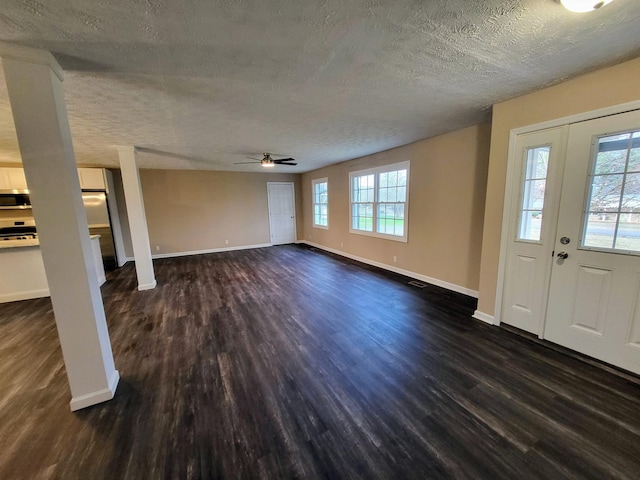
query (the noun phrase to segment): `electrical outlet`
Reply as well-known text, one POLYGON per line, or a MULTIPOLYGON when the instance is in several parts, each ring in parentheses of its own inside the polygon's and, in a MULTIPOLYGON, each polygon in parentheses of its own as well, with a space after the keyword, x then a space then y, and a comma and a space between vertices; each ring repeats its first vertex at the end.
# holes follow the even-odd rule
POLYGON ((225 244, 228 245, 229 244, 229 240, 227 240, 229 239, 225 240, 225 244))
POLYGON ((160 246, 158 245, 156 245, 155 248, 156 251, 160 251, 160 246))
POLYGON ((397 261, 397 256, 394 255, 393 258, 393 262, 396 263, 397 261))
POLYGON ((344 247, 344 243, 342 241, 340 244, 341 249, 342 248, 344 247))

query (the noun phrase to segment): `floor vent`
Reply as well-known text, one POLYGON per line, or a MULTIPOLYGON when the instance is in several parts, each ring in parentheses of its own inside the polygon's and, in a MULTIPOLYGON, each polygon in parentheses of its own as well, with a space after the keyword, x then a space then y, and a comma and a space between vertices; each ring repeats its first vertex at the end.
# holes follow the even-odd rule
POLYGON ((408 282, 408 284, 414 286, 418 288, 425 288, 427 285, 428 284, 415 280, 408 282))

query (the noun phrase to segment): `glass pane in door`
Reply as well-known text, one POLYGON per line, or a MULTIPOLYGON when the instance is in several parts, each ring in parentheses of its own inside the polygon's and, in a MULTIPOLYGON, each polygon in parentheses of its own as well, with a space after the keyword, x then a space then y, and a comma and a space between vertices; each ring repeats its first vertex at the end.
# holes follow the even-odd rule
POLYGON ((519 214, 519 226, 517 240, 540 242, 542 225, 546 183, 548 171, 548 166, 550 146, 540 146, 527 149, 525 152, 525 158, 524 173, 521 188, 521 206, 519 214))
POLYGON ((609 250, 621 253, 640 253, 640 131, 635 131, 600 137, 594 155, 592 171, 590 175, 588 203, 584 219, 583 237, 581 244, 582 248, 609 250))

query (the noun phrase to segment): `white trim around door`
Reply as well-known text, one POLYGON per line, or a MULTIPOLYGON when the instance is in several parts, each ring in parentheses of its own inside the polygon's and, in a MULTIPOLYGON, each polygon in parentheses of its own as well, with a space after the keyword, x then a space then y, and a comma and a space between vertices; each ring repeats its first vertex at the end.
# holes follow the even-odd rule
POLYGON ((560 118, 510 130, 507 170, 504 196, 501 237, 496 295, 493 320, 493 325, 499 325, 501 321, 503 302, 503 296, 505 284, 505 273, 507 266, 507 258, 510 233, 512 225, 510 225, 513 202, 519 200, 513 196, 519 193, 519 178, 514 178, 514 170, 520 168, 518 163, 521 159, 517 150, 516 141, 519 135, 562 126, 640 109, 640 100, 626 103, 560 118))

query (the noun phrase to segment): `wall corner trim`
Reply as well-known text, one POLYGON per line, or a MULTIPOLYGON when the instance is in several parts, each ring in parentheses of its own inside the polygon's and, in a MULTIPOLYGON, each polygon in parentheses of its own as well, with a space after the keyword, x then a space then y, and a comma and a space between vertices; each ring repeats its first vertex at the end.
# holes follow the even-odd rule
POLYGON ((100 403, 110 400, 114 397, 120 377, 119 373, 116 369, 112 374, 107 388, 99 390, 98 391, 83 395, 79 397, 74 397, 70 402, 71 411, 75 411, 100 403))
POLYGON ((474 314, 471 316, 474 318, 481 321, 491 325, 498 325, 493 315, 490 315, 486 313, 482 312, 478 310, 475 310, 474 314))
POLYGON ((354 255, 335 249, 304 240, 296 243, 303 243, 313 247, 351 259, 363 263, 396 273, 459 293, 476 298, 478 298, 478 291, 474 290, 421 274, 365 258, 354 255))

